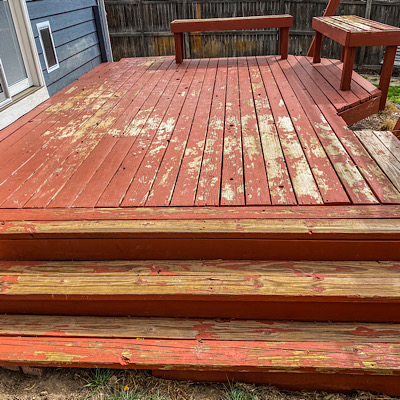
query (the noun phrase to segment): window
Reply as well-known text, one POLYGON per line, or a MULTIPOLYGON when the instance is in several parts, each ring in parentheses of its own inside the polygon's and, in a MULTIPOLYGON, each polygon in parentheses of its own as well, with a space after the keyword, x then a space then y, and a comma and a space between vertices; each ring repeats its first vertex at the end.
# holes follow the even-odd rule
POLYGON ((39 23, 38 22, 37 27, 41 44, 46 65, 48 73, 49 73, 58 68, 59 65, 55 48, 49 21, 45 22, 39 23))

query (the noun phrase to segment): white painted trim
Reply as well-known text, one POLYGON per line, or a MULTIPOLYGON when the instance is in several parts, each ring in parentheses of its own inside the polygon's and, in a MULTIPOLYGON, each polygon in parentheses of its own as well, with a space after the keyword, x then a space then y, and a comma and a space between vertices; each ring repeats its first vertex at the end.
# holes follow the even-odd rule
POLYGON ((45 21, 36 24, 38 30, 39 38, 41 45, 43 53, 43 55, 46 65, 47 72, 49 73, 59 68, 59 64, 56 50, 56 46, 55 46, 51 28, 50 23, 49 21, 45 21), (48 29, 49 31, 52 44, 56 62, 56 64, 50 67, 49 67, 47 58, 46 56, 45 47, 43 43, 41 32, 41 30, 45 30, 43 29, 48 29))
POLYGON ((3 111, 0 110, 0 130, 11 124, 13 122, 30 111, 49 98, 49 95, 46 87, 42 87, 41 89, 37 90, 33 93, 10 105, 3 111))
POLYGON ((107 54, 108 61, 113 62, 113 56, 108 25, 107 17, 107 13, 106 13, 104 0, 97 0, 98 5, 100 9, 100 13, 101 15, 104 32, 105 41, 107 54))

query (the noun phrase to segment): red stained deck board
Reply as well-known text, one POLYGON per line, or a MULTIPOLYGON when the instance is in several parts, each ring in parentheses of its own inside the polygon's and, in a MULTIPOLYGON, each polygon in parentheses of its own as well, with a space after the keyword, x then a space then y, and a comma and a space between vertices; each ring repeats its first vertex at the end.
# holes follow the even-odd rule
POLYGON ((240 106, 242 133, 243 161, 245 191, 246 205, 271 204, 264 158, 255 109, 255 105, 247 60, 241 57, 238 64, 239 74, 240 106))
MULTIPOLYGON (((95 101, 85 108, 77 115, 70 116, 60 120, 55 133, 52 129, 41 135, 41 137, 28 146, 28 156, 25 154, 15 159, 18 163, 19 158, 24 158, 25 162, 14 171, 9 169, 15 167, 14 163, 9 164, 3 168, 0 174, 0 182, 2 182, 0 193, 0 203, 4 202, 9 196, 32 176, 37 174, 37 170, 41 167, 46 168, 49 157, 55 152, 62 161, 68 155, 62 152, 71 144, 77 141, 76 132, 83 126, 91 120, 93 114, 99 111, 106 102, 115 92, 109 87, 99 94, 95 93, 95 101), (34 152, 31 156, 30 152, 34 152), (6 180, 3 181, 5 175, 6 180)), ((118 80, 128 67, 116 70, 110 83, 118 80)), ((117 88, 122 85, 124 81, 117 82, 117 88)), ((37 187, 33 187, 32 190, 37 189, 37 187)), ((103 87, 107 86, 104 83, 103 87)))
POLYGON ((321 112, 316 103, 315 103, 303 84, 286 59, 279 62, 279 63, 296 94, 316 132, 341 182, 352 202, 356 204, 365 204, 377 202, 373 193, 350 157, 321 112))
POLYGON ((212 206, 219 205, 220 195, 221 173, 223 150, 223 140, 225 113, 226 92, 227 78, 227 59, 219 59, 218 66, 209 123, 201 170, 197 189, 195 205, 210 205, 212 206))
POLYGON ((182 159, 193 122, 199 99, 199 94, 202 90, 209 60, 205 59, 200 61, 189 92, 184 103, 179 117, 160 165, 150 193, 146 202, 146 206, 168 206, 170 203, 179 171, 182 159))
POLYGON ((286 105, 292 121, 295 121, 297 136, 301 144, 317 185, 322 197, 324 204, 344 204, 349 203, 349 199, 338 177, 336 172, 333 168, 308 118, 294 92, 276 59, 272 58, 268 58, 268 63, 274 76, 276 81, 279 82, 281 94, 286 105))
POLYGON ((296 197, 299 204, 324 204, 315 181, 311 170, 297 136, 294 123, 289 116, 286 106, 279 88, 280 82, 275 80, 268 63, 265 57, 257 57, 258 62, 271 107, 272 113, 279 136, 296 197))
POLYGON ((264 156, 270 194, 272 204, 277 205, 281 205, 285 204, 290 205, 297 204, 289 174, 281 146, 277 130, 275 125, 263 80, 257 62, 255 58, 250 58, 248 61, 252 85, 253 94, 263 152, 264 156))
POLYGON ((106 197, 110 197, 110 201, 117 196, 122 199, 125 193, 125 189, 129 184, 131 177, 135 173, 140 162, 141 155, 149 145, 152 137, 151 135, 157 128, 165 111, 166 107, 164 103, 169 104, 171 96, 174 92, 176 79, 171 82, 175 69, 174 65, 170 64, 169 68, 160 81, 150 81, 141 92, 135 101, 130 112, 134 117, 129 124, 116 132, 119 137, 118 142, 88 183, 73 205, 78 208, 81 204, 85 205, 90 204, 94 206, 103 194, 104 203, 107 201, 106 197), (132 111, 136 112, 136 116, 132 111))
POLYGON ((244 205, 244 189, 243 166, 241 119, 240 115, 239 84, 237 58, 228 58, 227 84, 225 114, 225 119, 224 123, 225 127, 223 149, 221 188, 221 197, 220 204, 223 206, 244 205))
POLYGON ((201 61, 197 60, 191 60, 187 69, 183 77, 168 109, 145 156, 122 201, 120 206, 145 206, 148 197, 155 180, 166 151, 168 147, 186 101, 192 93, 192 88, 198 73, 198 67, 201 61))
POLYGON ((344 107, 339 108, 338 111, 342 111, 343 109, 347 109, 360 103, 360 99, 357 97, 353 91, 342 91, 340 88, 340 80, 337 73, 336 74, 336 69, 333 69, 334 66, 330 63, 330 61, 325 59, 321 59, 321 63, 316 64, 312 63, 312 58, 304 57, 298 57, 297 60, 304 65, 306 61, 311 63, 312 67, 320 73, 323 77, 336 91, 344 99, 346 103, 344 107))
MULTIPOLYGON (((90 94, 99 89, 99 84, 95 85, 98 81, 97 76, 86 78, 83 82, 77 83, 66 91, 54 96, 56 99, 51 98, 52 104, 37 116, 31 119, 25 124, 21 126, 0 143, 0 150, 3 156, 0 162, 0 166, 8 165, 10 161, 17 155, 20 157, 22 147, 32 151, 33 142, 42 134, 50 129, 56 129, 58 121, 64 117, 64 125, 68 124, 68 118, 73 118, 77 110, 82 110, 95 98, 90 94)), ((103 68, 102 72, 107 72, 108 68, 103 68)), ((19 120, 15 123, 19 126, 19 120)), ((9 127, 5 128, 6 132, 9 127)))
MULTIPOLYGON (((189 65, 189 61, 178 67, 176 75, 172 75, 171 80, 164 91, 160 93, 160 97, 155 106, 143 125, 140 121, 133 121, 132 126, 134 128, 138 122, 138 130, 134 135, 137 137, 130 147, 127 146, 128 153, 123 153, 116 172, 109 184, 97 202, 97 206, 108 205, 119 205, 123 199, 129 186, 136 175, 147 152, 151 146, 155 136, 158 131, 175 96, 189 65)), ((171 68, 175 68, 172 64, 171 68)))
MULTIPOLYGON (((70 94, 74 92, 77 93, 80 88, 90 80, 94 76, 98 76, 101 71, 104 72, 105 68, 111 63, 104 63, 100 64, 77 80, 73 82, 57 93, 53 96, 42 103, 10 125, 2 129, 0 135, 0 142, 1 142, 8 138, 21 128, 25 127, 29 123, 34 122, 39 123, 43 120, 43 116, 46 115, 46 110, 63 99, 70 98, 70 94)), ((15 137, 14 134, 12 140, 15 137)))
POLYGON ((211 59, 209 63, 199 100, 198 105, 187 143, 181 166, 170 206, 190 206, 194 205, 202 161, 206 138, 210 115, 213 94, 218 63, 217 59, 211 59))
MULTIPOLYGON (((126 73, 126 79, 120 87, 117 87, 115 92, 87 122, 74 133, 72 144, 65 146, 64 161, 60 163, 56 158, 47 161, 39 171, 36 171, 33 180, 45 182, 39 189, 26 203, 27 207, 39 208, 47 206, 76 170, 96 146, 103 137, 108 135, 109 131, 113 124, 125 107, 125 105, 129 100, 126 93, 133 92, 139 92, 142 86, 145 83, 146 69, 150 75, 159 67, 159 62, 152 65, 145 65, 141 67, 132 75, 126 73), (76 144, 77 138, 81 143, 76 144)), ((31 183, 29 179, 12 196, 12 200, 15 204, 18 200, 21 204, 31 193, 31 183)), ((7 201, 4 207, 11 207, 12 203, 7 201)), ((33 187, 39 187, 36 183, 33 187)))
POLYGON ((86 201, 86 205, 94 206, 105 185, 112 177, 114 169, 109 167, 107 160, 113 159, 116 153, 119 154, 119 150, 126 151, 134 140, 135 136, 122 137, 126 126, 121 127, 121 120, 126 120, 127 114, 130 121, 135 119, 142 105, 146 109, 146 103, 143 105, 146 95, 151 97, 153 101, 157 100, 157 92, 147 92, 154 86, 149 81, 154 80, 154 84, 162 75, 163 79, 167 75, 166 70, 170 65, 171 61, 165 61, 163 64, 157 63, 158 69, 153 73, 142 76, 140 80, 132 83, 135 83, 121 102, 115 111, 115 116, 111 127, 108 132, 100 141, 87 158, 85 159, 76 172, 66 184, 50 205, 53 207, 66 207, 71 205, 78 196, 84 190, 89 196, 80 196, 79 201, 86 201), (101 177, 100 181, 94 177, 101 177), (107 174, 111 174, 107 179, 107 174))
POLYGON ((330 104, 324 93, 320 89, 308 76, 305 71, 299 64, 293 55, 288 58, 291 66, 301 80, 307 84, 307 89, 322 112, 349 155, 357 165, 361 173, 379 200, 383 203, 393 204, 400 202, 400 194, 395 188, 354 134, 354 133, 347 128, 339 117, 336 115, 334 107, 330 104))
POLYGON ((381 373, 400 375, 398 360, 400 352, 400 345, 396 343, 378 343, 357 345, 358 352, 349 343, 291 342, 273 342, 219 341, 205 340, 201 342, 193 340, 119 339, 103 339, 100 344, 98 339, 72 338, 60 338, 0 337, 0 360, 3 365, 37 365, 48 366, 63 365, 85 367, 90 367, 94 364, 109 368, 124 367, 151 369, 155 366, 160 367, 160 353, 164 364, 168 369, 207 368, 214 368, 217 363, 220 370, 239 371, 245 369, 251 371, 283 371, 312 372, 312 371, 337 373, 338 371, 369 374, 381 373))
MULTIPOLYGON (((400 195, 383 170, 337 114, 339 106, 352 107, 333 86, 339 81, 341 63, 329 59, 329 69, 323 65, 314 65, 308 58, 291 56, 288 61, 270 57, 252 58, 241 58, 186 61, 178 67, 171 57, 141 59, 124 59, 118 63, 106 64, 79 79, 26 119, 17 122, 14 127, 6 129, 5 137, 0 142, 3 167, 0 172, 0 208, 10 208, 125 207, 214 206, 296 205, 359 204, 400 204, 400 195)), ((364 88, 358 100, 364 103, 375 91, 361 76, 355 75, 352 80, 364 88)))

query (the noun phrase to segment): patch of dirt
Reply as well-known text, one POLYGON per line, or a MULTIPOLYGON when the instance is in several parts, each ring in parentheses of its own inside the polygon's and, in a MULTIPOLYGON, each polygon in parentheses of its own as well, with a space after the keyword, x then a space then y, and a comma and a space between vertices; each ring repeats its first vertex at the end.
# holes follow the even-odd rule
POLYGON ((95 370, 58 368, 44 368, 42 376, 38 377, 26 375, 21 372, 15 372, 0 368, 0 400, 102 400, 113 399, 174 400, 309 400, 387 400, 400 399, 383 395, 375 395, 364 392, 357 392, 350 394, 345 394, 318 392, 295 392, 281 391, 271 386, 258 386, 240 383, 232 383, 228 385, 215 383, 200 383, 173 381, 169 381, 152 377, 150 371, 120 370, 113 370, 113 375, 109 378, 106 386, 93 390, 85 386, 95 370), (130 393, 139 395, 139 397, 118 395, 125 387, 126 395, 130 393))
POLYGON ((350 125, 350 129, 355 130, 369 129, 376 130, 393 130, 397 121, 400 116, 400 107, 399 107, 393 103, 388 102, 385 109, 382 111, 364 119, 351 126, 350 125))

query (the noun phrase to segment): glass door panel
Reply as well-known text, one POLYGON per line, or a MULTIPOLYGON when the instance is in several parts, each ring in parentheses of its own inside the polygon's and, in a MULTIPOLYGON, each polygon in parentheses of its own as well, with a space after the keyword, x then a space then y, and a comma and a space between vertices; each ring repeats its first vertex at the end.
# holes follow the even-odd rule
POLYGON ((10 7, 8 0, 0 0, 0 56, 9 88, 10 94, 13 95, 29 87, 30 85, 22 54, 17 35, 10 7))

